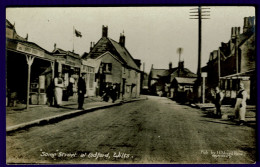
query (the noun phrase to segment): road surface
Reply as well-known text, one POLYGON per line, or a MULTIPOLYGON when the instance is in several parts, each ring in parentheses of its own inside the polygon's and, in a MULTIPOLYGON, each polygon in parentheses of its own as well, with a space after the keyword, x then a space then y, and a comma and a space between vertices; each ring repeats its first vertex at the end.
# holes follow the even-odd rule
POLYGON ((6 146, 7 152, 7 163, 45 163, 66 164, 70 163, 74 164, 105 163, 144 163, 148 164, 161 163, 214 163, 255 163, 256 149, 255 128, 247 126, 237 126, 233 122, 210 118, 200 110, 179 104, 166 98, 149 96, 147 100, 129 103, 106 109, 99 110, 69 119, 53 124, 36 127, 16 132, 7 136, 6 146))

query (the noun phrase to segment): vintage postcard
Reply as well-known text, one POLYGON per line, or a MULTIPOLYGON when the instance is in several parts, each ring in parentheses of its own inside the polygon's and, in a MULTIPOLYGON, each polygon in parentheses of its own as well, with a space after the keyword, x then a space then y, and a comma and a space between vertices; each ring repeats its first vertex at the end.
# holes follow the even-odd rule
POLYGON ((252 164, 256 162, 256 106, 257 102, 256 79, 256 23, 254 6, 144 6, 136 7, 6 7, 6 155, 6 164, 252 164))

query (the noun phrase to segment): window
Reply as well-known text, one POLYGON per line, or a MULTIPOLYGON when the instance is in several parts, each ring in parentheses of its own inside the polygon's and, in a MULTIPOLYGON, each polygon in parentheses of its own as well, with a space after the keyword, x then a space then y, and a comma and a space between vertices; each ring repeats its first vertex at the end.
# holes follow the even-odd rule
POLYGON ((112 63, 103 63, 102 68, 103 73, 111 73, 112 71, 112 63))

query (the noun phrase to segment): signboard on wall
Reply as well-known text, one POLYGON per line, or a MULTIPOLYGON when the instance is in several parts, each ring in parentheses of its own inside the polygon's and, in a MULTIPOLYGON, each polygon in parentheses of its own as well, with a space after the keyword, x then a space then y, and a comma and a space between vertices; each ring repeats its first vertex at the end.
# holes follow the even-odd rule
POLYGON ((44 52, 40 50, 27 46, 24 45, 20 43, 18 43, 17 46, 16 50, 26 53, 37 56, 42 57, 44 57, 44 52))

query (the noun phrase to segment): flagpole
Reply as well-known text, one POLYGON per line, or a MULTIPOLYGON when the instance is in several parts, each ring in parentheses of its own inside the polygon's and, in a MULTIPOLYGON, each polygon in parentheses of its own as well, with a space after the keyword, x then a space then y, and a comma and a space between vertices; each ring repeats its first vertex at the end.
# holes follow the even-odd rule
POLYGON ((73 48, 72 52, 74 53, 74 36, 75 30, 73 25, 73 48))

